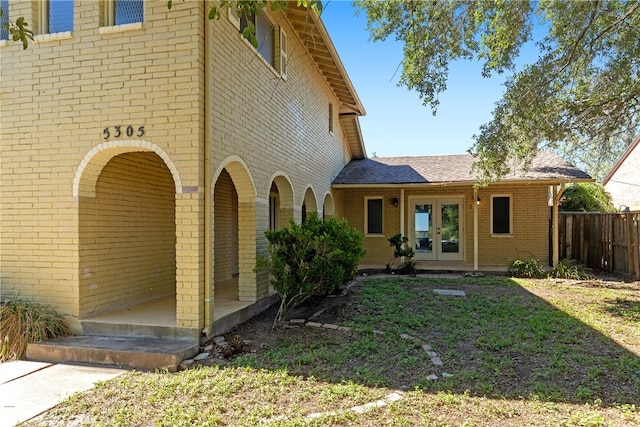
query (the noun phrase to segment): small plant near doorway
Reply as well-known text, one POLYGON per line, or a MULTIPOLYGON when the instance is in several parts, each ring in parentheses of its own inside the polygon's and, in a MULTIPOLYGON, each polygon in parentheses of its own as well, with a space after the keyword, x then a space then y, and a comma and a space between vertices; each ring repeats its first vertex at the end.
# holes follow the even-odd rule
POLYGON ((0 305, 0 330, 2 334, 0 338, 0 362, 21 359, 26 353, 28 344, 62 336, 70 335, 71 331, 64 321, 63 317, 48 306, 20 298, 16 298, 5 302, 0 305))
POLYGON ((388 261, 386 268, 387 272, 392 272, 397 264, 397 272, 402 275, 410 275, 415 276, 416 270, 415 261, 412 259, 415 253, 412 247, 406 243, 410 240, 405 236, 403 236, 399 233, 388 239, 390 246, 394 248, 393 258, 388 261))

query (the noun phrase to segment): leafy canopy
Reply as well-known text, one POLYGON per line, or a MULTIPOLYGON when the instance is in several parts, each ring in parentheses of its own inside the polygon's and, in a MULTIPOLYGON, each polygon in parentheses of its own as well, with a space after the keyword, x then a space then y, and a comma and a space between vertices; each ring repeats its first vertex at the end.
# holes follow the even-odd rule
POLYGON ((631 140, 639 126, 640 85, 640 4, 637 0, 579 1, 467 0, 434 2, 393 0, 382 2, 374 0, 359 0, 355 3, 366 12, 370 32, 375 42, 392 36, 405 45, 400 84, 418 93, 423 102, 435 115, 438 105, 438 95, 445 91, 450 63, 459 60, 477 60, 481 62, 484 76, 508 72, 505 95, 495 106, 492 120, 481 127, 470 152, 477 156, 474 168, 486 182, 498 179, 510 171, 508 159, 514 159, 525 168, 539 149, 554 149, 599 171, 603 168, 602 159, 615 158, 631 140), (535 43, 539 52, 538 60, 517 72, 516 61, 525 44, 534 42, 534 30, 547 30, 546 36, 535 43))
MULTIPOLYGON (((435 114, 439 104, 438 95, 446 90, 450 62, 461 60, 477 60, 483 63, 482 74, 486 77, 507 72, 504 97, 496 103, 492 120, 481 127, 470 152, 477 157, 474 169, 486 183, 510 173, 511 158, 523 171, 539 149, 552 149, 569 159, 582 164, 595 178, 601 178, 637 133, 640 121, 640 0, 572 1, 542 0, 455 0, 433 1, 395 0, 357 0, 353 3, 366 13, 372 40, 380 41, 392 36, 405 44, 400 84, 416 91, 423 102, 435 114), (534 30, 547 30, 546 36, 536 42, 539 54, 537 61, 517 71, 516 63, 522 47, 534 41, 534 30)), ((208 17, 217 20, 224 8, 232 8, 240 16, 251 16, 269 5, 274 10, 287 10, 287 0, 223 0, 210 7, 208 17)), ((5 23, 14 41, 21 41, 25 50, 33 36, 24 17, 5 23)), ((319 11, 323 10, 321 0, 298 0, 296 5, 319 11)), ((255 27, 248 21, 243 35, 256 47, 255 27)), ((167 0, 167 5, 170 10, 175 1, 167 0)))
POLYGON ((559 211, 576 212, 615 212, 616 210, 612 202, 611 196, 601 184, 593 183, 579 183, 571 185, 566 188, 562 196, 559 206, 559 211))

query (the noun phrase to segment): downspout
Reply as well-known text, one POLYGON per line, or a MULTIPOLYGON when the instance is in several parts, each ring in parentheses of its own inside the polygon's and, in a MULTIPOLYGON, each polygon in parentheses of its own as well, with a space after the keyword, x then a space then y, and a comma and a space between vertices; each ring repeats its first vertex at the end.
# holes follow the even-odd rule
POLYGON ((203 13, 204 25, 204 60, 205 64, 204 77, 204 155, 204 245, 204 266, 205 270, 204 275, 204 328, 202 331, 202 336, 206 337, 210 334, 212 320, 211 315, 213 300, 211 285, 211 197, 210 184, 211 178, 210 155, 209 151, 210 147, 210 96, 209 92, 210 86, 210 63, 209 40, 209 21, 207 13, 203 13))
MULTIPOLYGON (((405 232, 404 219, 404 209, 405 211, 404 202, 404 189, 401 189, 400 196, 400 232, 401 236, 406 236, 405 232)), ((404 259, 401 261, 404 262, 404 259)))
POLYGON ((560 199, 565 189, 565 183, 560 183, 559 192, 555 185, 552 186, 553 190, 553 215, 552 222, 553 234, 553 238, 552 246, 553 250, 552 261, 553 267, 557 266, 559 262, 559 215, 558 211, 560 199))
POLYGON ((479 261, 478 246, 479 248, 478 239, 478 194, 478 190, 474 186, 473 197, 473 235, 474 267, 474 271, 478 271, 479 267, 479 261))

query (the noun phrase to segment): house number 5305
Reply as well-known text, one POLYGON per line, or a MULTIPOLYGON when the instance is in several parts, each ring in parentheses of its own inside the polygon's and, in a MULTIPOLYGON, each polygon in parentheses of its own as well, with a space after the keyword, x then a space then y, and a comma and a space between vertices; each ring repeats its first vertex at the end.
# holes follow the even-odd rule
POLYGON ((143 126, 139 126, 136 130, 133 126, 129 125, 125 127, 121 126, 108 127, 104 129, 102 135, 105 140, 111 137, 115 138, 119 138, 124 136, 131 137, 135 135, 137 137, 142 137, 145 131, 143 126))

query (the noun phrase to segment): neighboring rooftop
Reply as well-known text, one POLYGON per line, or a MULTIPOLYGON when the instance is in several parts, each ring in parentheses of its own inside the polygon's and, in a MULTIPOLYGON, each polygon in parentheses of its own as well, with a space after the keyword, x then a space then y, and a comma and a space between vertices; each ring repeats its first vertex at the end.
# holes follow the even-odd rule
MULTIPOLYGON (((476 183, 477 179, 471 174, 471 168, 475 158, 469 154, 445 155, 379 158, 352 160, 335 179, 333 184, 349 186, 366 185, 412 184, 476 183)), ((541 152, 533 159, 527 172, 516 171, 501 179, 501 181, 543 181, 566 182, 589 182, 594 180, 587 174, 560 157, 550 152, 541 152)))

